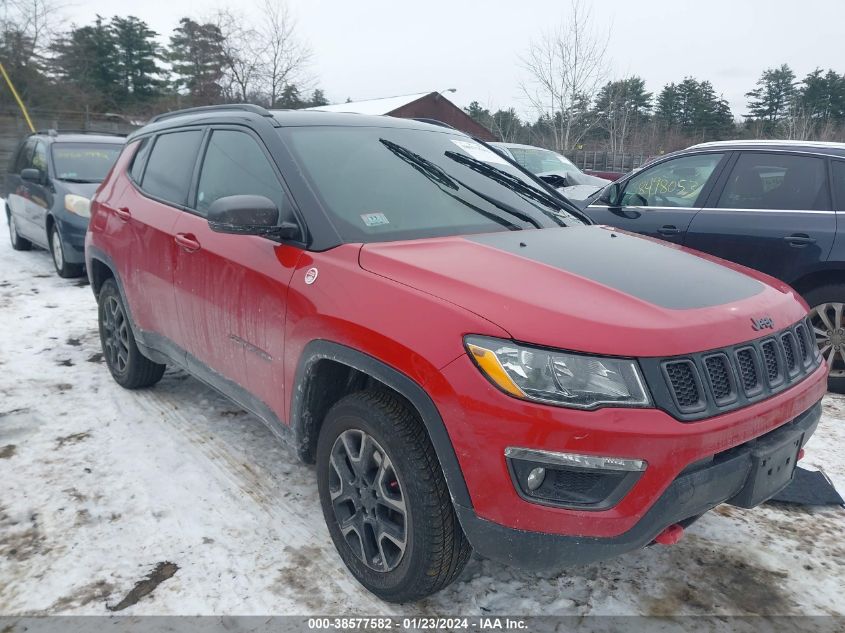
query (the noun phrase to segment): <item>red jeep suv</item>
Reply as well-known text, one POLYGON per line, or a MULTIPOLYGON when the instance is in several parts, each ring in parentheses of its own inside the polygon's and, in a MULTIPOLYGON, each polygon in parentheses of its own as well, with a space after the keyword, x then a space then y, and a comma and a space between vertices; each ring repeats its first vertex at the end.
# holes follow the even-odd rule
POLYGON ((244 105, 192 109, 162 115, 134 134, 93 200, 86 242, 87 271, 99 305, 100 334, 109 369, 117 383, 131 390, 156 384, 168 364, 185 370, 258 416, 304 460, 314 464, 325 521, 342 560, 365 587, 389 602, 415 600, 443 588, 460 573, 473 548, 484 556, 532 569, 586 563, 673 538, 705 512, 722 502, 752 508, 788 484, 801 449, 818 424, 827 375, 811 334, 806 305, 788 286, 762 274, 669 244, 591 223, 555 191, 484 144, 448 127, 401 119, 321 112, 281 112, 244 105))

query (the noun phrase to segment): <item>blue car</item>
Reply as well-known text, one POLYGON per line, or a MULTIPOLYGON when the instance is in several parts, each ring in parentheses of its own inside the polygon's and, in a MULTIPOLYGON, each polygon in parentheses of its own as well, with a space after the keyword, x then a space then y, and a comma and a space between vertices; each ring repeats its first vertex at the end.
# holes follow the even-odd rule
POLYGON ((3 193, 11 243, 15 250, 29 250, 34 244, 51 252, 58 275, 65 278, 82 276, 84 268, 84 240, 90 214, 90 199, 117 159, 125 140, 123 136, 99 133, 51 131, 32 133, 24 139, 14 153, 5 177, 3 193))

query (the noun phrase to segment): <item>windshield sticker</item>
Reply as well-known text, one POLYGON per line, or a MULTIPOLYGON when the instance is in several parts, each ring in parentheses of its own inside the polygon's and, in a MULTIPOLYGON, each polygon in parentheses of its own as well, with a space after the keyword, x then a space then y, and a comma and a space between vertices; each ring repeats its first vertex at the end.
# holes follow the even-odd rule
POLYGON ((494 163, 507 165, 507 162, 497 153, 475 142, 451 139, 452 143, 457 146, 473 158, 488 163, 494 163))
POLYGON ((360 216, 362 220, 367 227, 375 227, 390 224, 385 214, 378 212, 375 213, 371 213, 361 214, 360 216))

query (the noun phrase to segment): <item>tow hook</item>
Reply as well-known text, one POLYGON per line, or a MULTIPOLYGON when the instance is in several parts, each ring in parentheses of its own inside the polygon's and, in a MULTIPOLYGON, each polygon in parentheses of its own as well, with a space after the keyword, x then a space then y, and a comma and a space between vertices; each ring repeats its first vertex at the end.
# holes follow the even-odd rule
POLYGON ((654 542, 666 546, 673 545, 680 541, 684 533, 684 528, 679 524, 673 524, 664 529, 663 531, 654 538, 654 542))

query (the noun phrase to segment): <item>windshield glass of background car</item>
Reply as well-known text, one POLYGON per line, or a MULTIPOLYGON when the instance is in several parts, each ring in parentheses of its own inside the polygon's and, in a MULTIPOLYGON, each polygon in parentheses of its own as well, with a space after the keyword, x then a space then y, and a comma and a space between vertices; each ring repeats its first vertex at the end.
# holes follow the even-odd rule
POLYGON ((509 147, 508 149, 514 157, 515 161, 524 168, 534 174, 538 174, 551 172, 579 173, 577 167, 564 157, 554 152, 548 150, 513 147, 509 147))
POLYGON ((120 153, 122 146, 115 144, 100 144, 54 143, 52 147, 52 154, 57 178, 63 180, 77 180, 89 182, 101 182, 104 178, 120 153))
POLYGON ((405 128, 341 127, 318 127, 284 128, 281 132, 345 242, 370 242, 584 224, 583 220, 568 213, 564 203, 492 151, 463 135, 405 128))

